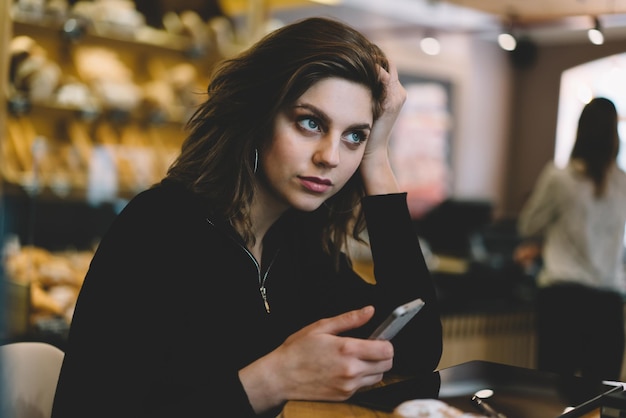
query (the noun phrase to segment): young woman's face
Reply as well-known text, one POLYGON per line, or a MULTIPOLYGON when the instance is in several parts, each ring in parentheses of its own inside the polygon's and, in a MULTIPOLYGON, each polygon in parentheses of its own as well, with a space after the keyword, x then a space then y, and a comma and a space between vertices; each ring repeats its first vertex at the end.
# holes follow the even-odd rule
POLYGON ((261 152, 260 161, 265 181, 260 187, 261 197, 278 209, 294 208, 305 211, 313 211, 342 188, 358 168, 364 153, 365 145, 373 124, 372 101, 371 93, 365 86, 339 78, 329 78, 318 82, 311 87, 298 99, 293 107, 286 109, 277 116, 274 126, 274 135, 268 147, 261 152))

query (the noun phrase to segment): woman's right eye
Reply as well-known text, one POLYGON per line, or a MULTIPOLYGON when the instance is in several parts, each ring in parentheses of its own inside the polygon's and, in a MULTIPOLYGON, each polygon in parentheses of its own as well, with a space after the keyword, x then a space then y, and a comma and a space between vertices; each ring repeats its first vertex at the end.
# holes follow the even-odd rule
POLYGON ((316 132, 320 131, 320 126, 317 122, 317 121, 311 118, 305 117, 307 118, 302 118, 297 121, 298 126, 308 131, 314 131, 316 132))

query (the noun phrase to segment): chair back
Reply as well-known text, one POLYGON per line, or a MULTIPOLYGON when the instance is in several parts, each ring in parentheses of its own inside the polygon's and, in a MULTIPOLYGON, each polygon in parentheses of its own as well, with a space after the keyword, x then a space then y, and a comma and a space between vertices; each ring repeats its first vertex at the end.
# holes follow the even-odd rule
POLYGON ((39 342, 16 342, 0 345, 0 418, 50 418, 54 396, 64 355, 62 350, 50 344, 39 342))

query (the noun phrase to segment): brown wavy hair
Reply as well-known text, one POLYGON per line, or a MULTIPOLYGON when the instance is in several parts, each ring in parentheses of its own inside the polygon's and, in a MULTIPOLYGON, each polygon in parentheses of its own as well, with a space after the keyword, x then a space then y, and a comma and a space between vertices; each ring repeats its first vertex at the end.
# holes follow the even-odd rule
MULTIPOLYGON (((339 21, 325 18, 309 18, 279 28, 236 57, 223 61, 215 67, 207 91, 207 99, 198 108, 188 123, 189 134, 184 142, 179 156, 168 170, 167 177, 185 184, 187 188, 208 200, 212 208, 238 226, 246 242, 253 242, 249 213, 254 191, 254 150, 263 150, 272 138, 274 121, 281 110, 290 106, 316 82, 333 77, 344 79, 361 84, 371 92, 374 121, 381 115, 385 90, 378 73, 378 66, 388 69, 388 62, 383 52, 358 31, 339 21)), ((344 187, 325 203, 328 220, 322 233, 323 247, 337 257, 351 235, 357 239, 365 224, 359 202, 365 193, 362 179, 358 169, 344 187)))

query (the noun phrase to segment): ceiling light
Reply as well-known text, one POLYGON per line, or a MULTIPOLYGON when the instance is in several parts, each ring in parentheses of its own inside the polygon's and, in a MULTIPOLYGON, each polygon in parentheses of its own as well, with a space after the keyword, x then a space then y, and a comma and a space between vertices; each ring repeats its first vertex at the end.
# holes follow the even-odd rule
POLYGON ((517 45, 517 41, 515 37, 510 33, 506 32, 504 32, 498 35, 498 43, 502 49, 506 50, 507 51, 514 51, 517 45))
POLYGON ((498 43, 501 48, 507 51, 512 51, 516 49, 517 45, 517 40, 514 34, 514 23, 517 18, 513 15, 508 16, 506 25, 504 25, 502 32, 497 36, 498 43))
POLYGON ((594 16, 594 26, 588 30, 588 37, 591 42, 596 45, 602 45, 604 42, 604 37, 600 23, 598 18, 594 16))
POLYGON ((428 55, 438 55, 441 50, 441 46, 439 40, 433 35, 427 32, 420 41, 420 47, 423 52, 428 55))

